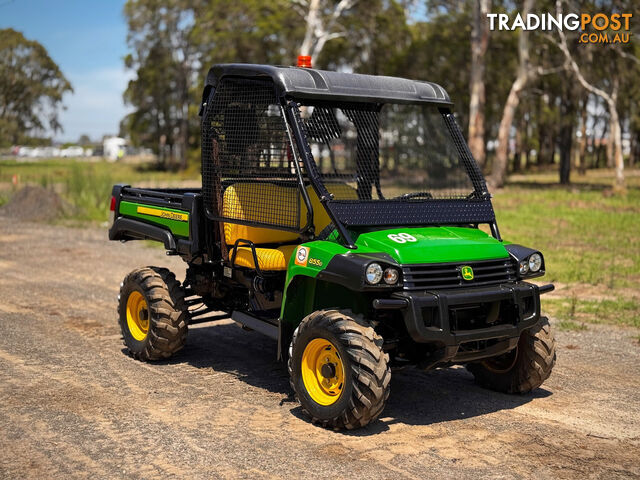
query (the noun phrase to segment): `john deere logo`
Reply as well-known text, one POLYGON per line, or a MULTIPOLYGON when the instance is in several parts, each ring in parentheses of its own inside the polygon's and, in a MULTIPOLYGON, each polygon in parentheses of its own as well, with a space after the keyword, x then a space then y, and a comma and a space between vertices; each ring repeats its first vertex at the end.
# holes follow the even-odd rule
POLYGON ((462 266, 461 269, 462 278, 465 280, 469 281, 474 279, 474 275, 473 270, 470 266, 462 266))

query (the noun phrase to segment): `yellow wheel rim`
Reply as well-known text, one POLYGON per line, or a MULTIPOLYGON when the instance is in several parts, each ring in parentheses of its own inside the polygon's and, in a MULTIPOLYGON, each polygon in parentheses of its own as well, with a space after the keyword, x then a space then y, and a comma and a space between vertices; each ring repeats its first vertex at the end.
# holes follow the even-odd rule
POLYGON ((142 341, 146 338, 149 328, 149 311, 147 303, 143 295, 139 291, 134 291, 130 293, 127 301, 126 312, 128 329, 134 339, 138 341, 142 341))
POLYGON ((339 399, 344 387, 344 368, 342 360, 338 351, 334 345, 328 340, 321 338, 316 338, 307 344, 302 356, 302 363, 301 372, 304 385, 311 398, 317 403, 325 406, 333 404, 339 399))

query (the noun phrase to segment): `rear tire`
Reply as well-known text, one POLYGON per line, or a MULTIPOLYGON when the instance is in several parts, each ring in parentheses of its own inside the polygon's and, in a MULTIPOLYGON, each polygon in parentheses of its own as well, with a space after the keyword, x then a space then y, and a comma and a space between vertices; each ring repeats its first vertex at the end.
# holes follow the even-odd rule
POLYGON ((139 360, 150 361, 168 358, 183 347, 186 341, 189 318, 189 314, 184 301, 184 293, 180 283, 172 272, 164 268, 152 267, 145 267, 133 271, 126 276, 121 285, 118 309, 120 326, 124 343, 131 356, 139 360))
POLYGON ((543 317, 537 326, 523 332, 515 349, 505 354, 476 363, 467 364, 467 369, 474 375, 476 382, 480 385, 490 389, 506 393, 527 393, 540 386, 550 375, 556 360, 556 344, 554 336, 547 318, 543 317))
POLYGON ((324 427, 336 429, 353 429, 363 427, 377 418, 381 413, 389 396, 391 372, 388 365, 389 357, 382 349, 383 340, 367 323, 352 316, 350 312, 342 312, 335 310, 320 310, 305 317, 295 331, 290 345, 288 365, 291 385, 304 411, 314 423, 318 423, 324 427))

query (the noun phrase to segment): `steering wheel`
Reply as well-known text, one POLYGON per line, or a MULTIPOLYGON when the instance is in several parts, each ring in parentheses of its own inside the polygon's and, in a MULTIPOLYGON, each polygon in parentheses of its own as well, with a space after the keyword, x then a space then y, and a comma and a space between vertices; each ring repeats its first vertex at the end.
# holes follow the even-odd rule
POLYGON ((478 192, 474 191, 473 192, 466 196, 465 199, 468 200, 482 200, 486 198, 486 194, 484 195, 478 194, 478 192))
POLYGON ((429 192, 424 191, 422 192, 415 192, 407 193, 393 198, 396 199, 403 199, 401 200, 416 198, 425 198, 432 199, 433 197, 431 193, 429 192))

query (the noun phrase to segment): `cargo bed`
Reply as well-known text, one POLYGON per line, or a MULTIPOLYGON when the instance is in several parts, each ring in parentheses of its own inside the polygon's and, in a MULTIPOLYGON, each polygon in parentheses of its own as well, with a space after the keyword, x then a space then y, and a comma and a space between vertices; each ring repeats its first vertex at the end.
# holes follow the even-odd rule
POLYGON ((169 254, 179 254, 188 258, 193 258, 201 253, 203 228, 201 224, 204 217, 201 213, 202 205, 201 189, 148 189, 134 188, 128 185, 119 184, 114 186, 112 193, 111 208, 113 215, 113 222, 109 230, 109 239, 114 240, 153 240, 162 242, 169 254))

